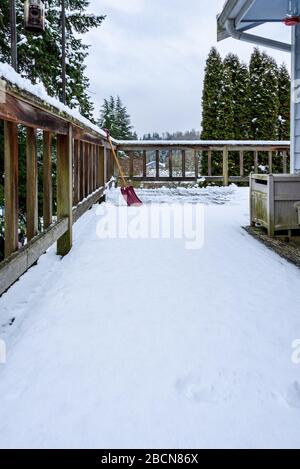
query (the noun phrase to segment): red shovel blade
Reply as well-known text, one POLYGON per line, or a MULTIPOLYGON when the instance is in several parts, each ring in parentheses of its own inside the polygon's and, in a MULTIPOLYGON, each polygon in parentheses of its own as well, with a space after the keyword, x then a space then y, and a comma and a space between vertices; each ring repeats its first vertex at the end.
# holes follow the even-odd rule
POLYGON ((131 186, 129 187, 125 187, 121 188, 121 192, 128 206, 138 206, 142 205, 142 202, 138 197, 135 192, 134 188, 131 186))

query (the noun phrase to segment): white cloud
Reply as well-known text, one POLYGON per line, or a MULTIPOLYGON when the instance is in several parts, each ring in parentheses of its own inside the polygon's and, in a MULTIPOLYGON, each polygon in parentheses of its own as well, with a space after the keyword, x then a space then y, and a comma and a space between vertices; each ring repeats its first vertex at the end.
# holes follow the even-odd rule
MULTIPOLYGON (((105 96, 119 94, 127 106, 136 129, 140 135, 145 132, 182 130, 200 127, 202 85, 206 58, 210 48, 216 44, 216 16, 223 6, 223 0, 147 0, 91 0, 91 10, 107 14, 107 18, 99 30, 89 33, 87 40, 92 45, 88 62, 88 74, 91 80, 91 90, 98 110, 105 96)), ((242 59, 248 61, 254 46, 230 39, 218 44, 218 48, 223 55, 231 51, 238 53, 242 59)), ((290 31, 282 25, 276 27, 272 25, 259 28, 266 35, 280 36, 282 40, 288 40, 290 31)), ((268 50, 277 60, 289 62, 289 54, 268 50)))
POLYGON ((100 0, 102 1, 96 0, 92 0, 91 3, 92 7, 97 5, 97 9, 102 8, 104 9, 115 10, 128 13, 136 13, 142 10, 144 4, 143 0, 100 0))

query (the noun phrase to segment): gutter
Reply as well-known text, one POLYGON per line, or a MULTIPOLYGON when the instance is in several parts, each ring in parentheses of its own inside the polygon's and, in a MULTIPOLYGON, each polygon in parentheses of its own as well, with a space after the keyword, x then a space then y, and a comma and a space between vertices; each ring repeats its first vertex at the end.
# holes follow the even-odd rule
POLYGON ((290 44, 285 43, 266 38, 251 34, 245 33, 236 29, 235 24, 235 20, 231 19, 227 19, 225 23, 225 27, 227 32, 232 38, 254 44, 259 45, 263 47, 268 47, 272 48, 286 52, 291 52, 292 48, 290 44))

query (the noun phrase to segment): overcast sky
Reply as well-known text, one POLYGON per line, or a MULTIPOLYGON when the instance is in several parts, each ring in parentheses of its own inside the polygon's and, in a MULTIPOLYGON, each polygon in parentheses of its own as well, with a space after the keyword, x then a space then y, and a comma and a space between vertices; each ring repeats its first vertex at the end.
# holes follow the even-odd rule
MULTIPOLYGON (((91 82, 90 90, 98 111, 105 97, 120 95, 132 118, 132 123, 140 136, 144 133, 184 130, 200 128, 201 114, 201 99, 205 62, 210 48, 216 44, 223 57, 229 51, 236 52, 245 61, 249 60, 253 46, 231 39, 222 42, 217 45, 216 38, 216 16, 222 9, 225 0, 91 0, 90 10, 95 13, 108 15, 100 28, 91 32, 85 36, 85 41, 91 45, 87 73, 91 82)), ((256 29, 256 32, 288 42, 290 38, 290 29, 283 25, 268 25, 256 29)), ((268 51, 279 62, 283 61, 290 65, 290 55, 269 49, 268 51)))

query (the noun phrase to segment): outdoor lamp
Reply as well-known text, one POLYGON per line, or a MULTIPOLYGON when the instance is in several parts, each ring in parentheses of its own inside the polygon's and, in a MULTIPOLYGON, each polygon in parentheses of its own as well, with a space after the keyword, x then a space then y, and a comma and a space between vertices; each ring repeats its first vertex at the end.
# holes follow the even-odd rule
POLYGON ((286 18, 283 21, 285 25, 290 26, 295 26, 299 24, 300 22, 299 12, 298 5, 298 0, 288 0, 288 5, 286 18))
POLYGON ((41 33, 45 31, 45 10, 43 2, 40 0, 25 0, 24 9, 25 25, 25 29, 30 32, 35 33, 41 33))

